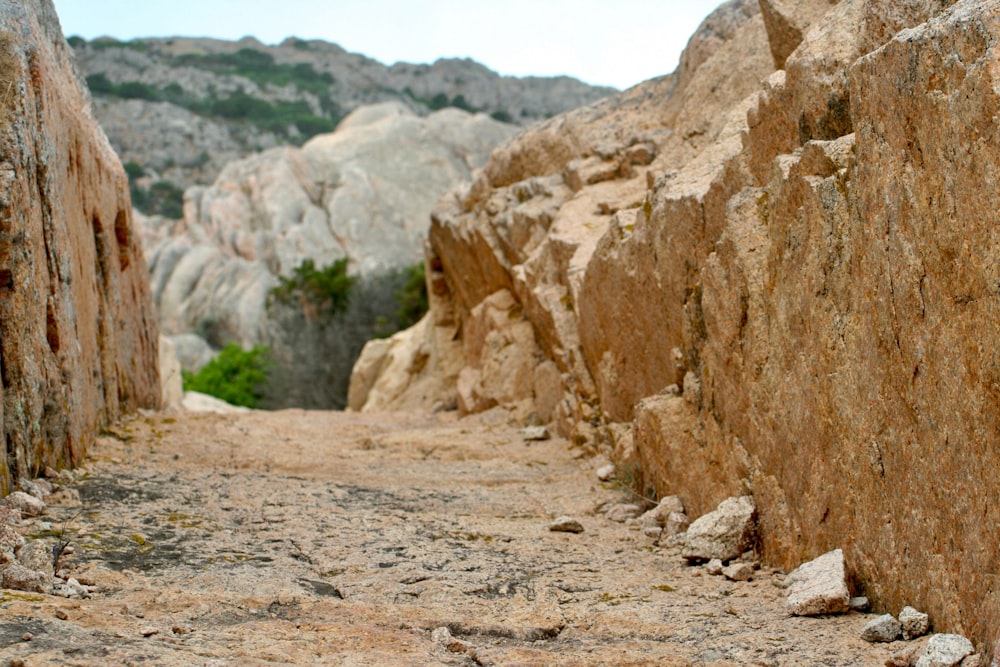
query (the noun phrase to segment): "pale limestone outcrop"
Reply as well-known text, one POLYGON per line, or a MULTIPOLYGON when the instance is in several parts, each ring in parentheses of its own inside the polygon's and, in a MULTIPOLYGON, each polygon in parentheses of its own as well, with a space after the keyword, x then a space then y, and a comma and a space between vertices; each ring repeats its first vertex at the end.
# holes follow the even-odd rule
POLYGON ((140 236, 132 222, 126 177, 117 158, 90 113, 90 99, 75 76, 71 52, 63 38, 51 0, 28 3, 0 2, 0 148, 0 396, 0 418, 4 444, 0 449, 0 492, 10 491, 21 477, 30 479, 48 466, 59 468, 79 463, 101 426, 140 406, 157 407, 161 398, 157 366, 157 328, 149 292, 140 236))
POLYGON ((248 345, 263 341, 267 293, 277 282, 277 276, 288 276, 307 258, 320 268, 349 256, 353 274, 374 275, 419 261, 431 209, 440 195, 469 178, 473 169, 483 164, 494 146, 512 134, 514 128, 483 116, 448 108, 421 119, 399 104, 388 103, 374 107, 363 107, 344 120, 336 132, 315 137, 301 148, 279 147, 229 164, 212 187, 193 187, 186 192, 185 219, 179 223, 156 218, 146 220, 153 290, 163 329, 171 335, 204 328, 207 323, 224 331, 226 337, 248 345))
POLYGON ((754 495, 763 557, 785 568, 842 546, 848 572, 878 607, 918 604, 941 629, 960 631, 989 646, 998 638, 1000 603, 990 579, 998 554, 992 528, 1000 521, 1000 508, 990 501, 1000 469, 993 436, 998 430, 993 324, 1000 301, 996 234, 999 95, 996 79, 1000 5, 996 0, 885 2, 872 0, 766 2, 770 16, 756 15, 749 3, 729 3, 705 24, 729 28, 700 30, 677 73, 526 132, 497 152, 469 191, 441 200, 430 236, 456 316, 464 324, 487 297, 502 289, 514 295, 534 329, 534 342, 563 375, 565 393, 552 422, 561 434, 612 446, 620 469, 634 469, 640 491, 680 495, 694 517, 748 487, 754 495), (631 148, 649 142, 655 156, 648 166, 627 156, 631 148), (787 54, 783 70, 774 70, 774 50, 787 54), (802 39, 774 25, 801 26, 802 39))

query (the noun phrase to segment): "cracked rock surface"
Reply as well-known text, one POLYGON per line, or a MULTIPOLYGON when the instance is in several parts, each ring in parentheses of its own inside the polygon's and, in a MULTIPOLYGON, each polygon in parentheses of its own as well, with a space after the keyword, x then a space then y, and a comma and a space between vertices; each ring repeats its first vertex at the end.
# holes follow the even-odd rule
POLYGON ((857 635, 864 618, 856 613, 822 619, 789 617, 771 571, 763 568, 751 582, 728 582, 686 565, 680 551, 596 512, 602 504, 629 500, 620 487, 595 480, 591 465, 562 439, 528 443, 499 410, 468 418, 286 411, 232 415, 163 414, 134 418, 100 440, 76 484, 82 505, 53 507, 37 540, 70 539, 73 550, 60 563, 66 575, 97 587, 90 599, 66 599, 42 594, 3 592, 0 610, 0 664, 51 665, 315 665, 491 664, 546 665, 883 665, 891 651, 868 644, 857 635), (585 534, 550 532, 548 525, 562 514, 578 517, 588 525, 585 534))

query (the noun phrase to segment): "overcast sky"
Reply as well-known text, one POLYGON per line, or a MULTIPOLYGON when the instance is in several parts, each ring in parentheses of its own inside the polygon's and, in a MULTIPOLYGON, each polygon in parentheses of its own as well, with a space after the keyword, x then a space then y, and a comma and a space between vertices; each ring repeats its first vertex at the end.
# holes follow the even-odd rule
POLYGON ((429 63, 441 57, 470 57, 505 75, 569 75, 590 83, 624 88, 675 69, 680 53, 696 26, 723 0, 465 0, 161 0, 54 0, 66 36, 78 35, 88 39, 106 35, 122 39, 159 36, 203 36, 231 39, 251 35, 270 45, 290 36, 336 42, 349 51, 362 53, 389 65, 395 62, 429 63))

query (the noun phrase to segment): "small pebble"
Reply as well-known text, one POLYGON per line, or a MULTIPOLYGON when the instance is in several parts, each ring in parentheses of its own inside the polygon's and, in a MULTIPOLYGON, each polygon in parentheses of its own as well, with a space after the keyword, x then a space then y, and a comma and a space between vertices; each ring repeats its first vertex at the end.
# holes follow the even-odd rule
POLYGON ((553 521, 549 526, 549 531, 558 532, 581 533, 585 530, 584 529, 581 523, 577 520, 571 517, 565 516, 561 516, 553 521))
POLYGON ((614 464, 610 464, 601 467, 596 470, 596 474, 599 480, 605 482, 611 480, 615 475, 616 470, 614 464))
POLYGON ((159 629, 152 627, 146 627, 141 630, 142 637, 148 637, 153 636, 159 634, 159 629))
POLYGON ((62 609, 57 609, 54 614, 57 619, 64 620, 68 620, 68 614, 62 609))
POLYGON ((867 610, 870 606, 870 602, 868 598, 864 596, 859 596, 857 597, 852 597, 849 603, 849 608, 854 611, 863 612, 867 610))
POLYGON ((721 575, 723 572, 723 565, 721 559, 711 559, 705 566, 705 570, 708 574, 715 575, 721 575))
POLYGON ((637 518, 642 512, 641 508, 637 505, 633 504, 616 504, 609 508, 606 514, 607 518, 616 522, 622 523, 629 519, 637 518))
POLYGON ((542 441, 550 439, 551 436, 548 430, 545 426, 533 426, 531 427, 527 427, 521 430, 521 433, 524 440, 529 441, 542 441))
POLYGON ((29 632, 26 632, 22 634, 22 640, 26 642, 32 640, 33 638, 33 634, 29 632))
POLYGON ((748 563, 734 563, 722 569, 722 574, 728 579, 734 581, 748 581, 753 578, 754 568, 752 564, 748 563))

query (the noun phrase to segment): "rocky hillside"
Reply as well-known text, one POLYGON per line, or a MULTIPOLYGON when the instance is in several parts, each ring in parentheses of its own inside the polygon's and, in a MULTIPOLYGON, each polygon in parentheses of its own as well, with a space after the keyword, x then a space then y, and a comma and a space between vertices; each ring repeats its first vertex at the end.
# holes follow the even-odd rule
POLYGON ((366 410, 455 402, 464 413, 505 405, 526 421, 548 423, 584 446, 612 449, 620 470, 645 495, 679 494, 697 516, 729 495, 751 492, 756 500, 763 555, 783 569, 835 548, 843 548, 854 587, 887 613, 911 604, 929 612, 935 629, 967 634, 988 652, 1000 637, 996 484, 1000 474, 997 315, 1000 306, 995 179, 1000 163, 997 126, 1000 1, 885 2, 850 0, 732 0, 704 22, 674 74, 531 129, 497 152, 472 186, 444 198, 436 208, 427 263, 433 310, 418 327, 367 347, 352 380, 351 405, 366 410))
MULTIPOLYGON (((190 185, 211 183, 227 163, 257 151, 285 144, 300 144, 317 133, 330 132, 342 118, 360 106, 395 100, 421 116, 448 107, 484 112, 505 123, 526 124, 583 105, 615 92, 607 88, 593 87, 570 78, 517 78, 500 76, 472 60, 443 59, 429 65, 398 63, 389 67, 362 55, 347 52, 335 44, 290 38, 279 45, 267 46, 249 37, 237 42, 189 38, 149 39, 121 42, 110 39, 88 41, 75 37, 70 40, 95 100, 95 112, 116 150, 135 176, 146 175, 152 183, 163 181, 181 190, 190 185)), ((144 210, 156 209, 157 192, 151 201, 139 202, 144 210)), ((159 199, 169 198, 170 190, 163 184, 159 199)))
MULTIPOLYGON (((376 334, 372 327, 398 309, 387 282, 377 291, 389 299, 376 307, 379 295, 355 293, 356 306, 368 309, 359 318, 369 323, 354 332, 339 331, 338 343, 287 338, 309 324, 298 319, 284 326, 269 293, 283 281, 293 280, 308 265, 322 270, 340 260, 348 261, 347 271, 367 284, 397 280, 398 269, 420 262, 432 208, 440 195, 470 179, 473 169, 484 165, 492 148, 511 137, 517 127, 450 107, 421 118, 397 101, 359 108, 339 124, 337 132, 316 136, 301 147, 278 147, 228 164, 212 186, 188 188, 183 221, 160 217, 144 218, 153 292, 163 331, 169 335, 196 334, 216 348, 234 341, 246 346, 264 343, 311 357, 297 365, 316 368, 315 357, 324 357, 327 374, 319 385, 340 387, 332 404, 319 399, 317 390, 297 404, 318 407, 343 406, 351 365, 364 342, 376 334), (347 354, 341 363, 331 358, 347 354)), ((182 361, 191 368, 206 345, 188 335, 180 340, 182 361)), ((295 393, 310 394, 300 386, 295 393)))
POLYGON ((0 425, 4 439, 0 451, 0 493, 11 491, 20 479, 35 477, 49 467, 59 469, 79 462, 101 426, 140 406, 156 407, 159 401, 156 322, 148 289, 146 265, 130 209, 126 176, 100 128, 88 112, 88 98, 75 76, 70 49, 65 44, 51 0, 28 3, 0 3, 0 218, 0 425))

